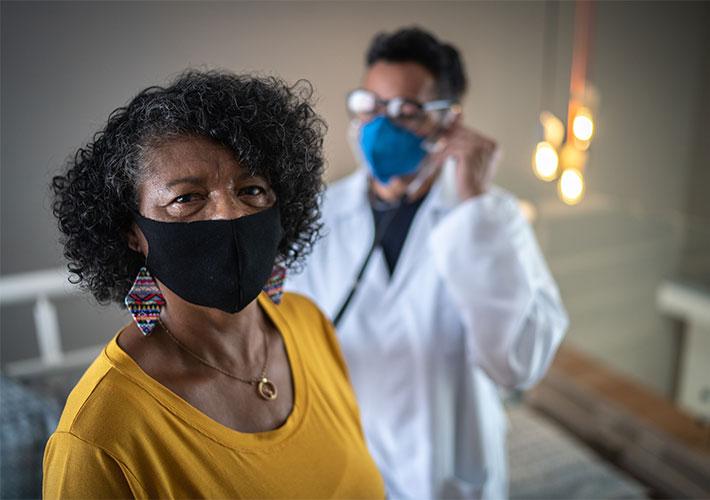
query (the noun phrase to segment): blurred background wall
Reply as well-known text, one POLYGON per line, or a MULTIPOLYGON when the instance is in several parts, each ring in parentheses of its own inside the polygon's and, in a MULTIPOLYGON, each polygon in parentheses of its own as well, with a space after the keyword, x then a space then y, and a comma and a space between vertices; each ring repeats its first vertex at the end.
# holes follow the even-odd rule
MULTIPOLYGON (((536 229, 571 316, 570 342, 669 397, 676 391, 679 354, 678 325, 658 312, 656 292, 663 280, 679 278, 710 286, 710 139, 706 125, 710 110, 710 8, 703 2, 598 2, 591 77, 602 97, 587 175, 587 198, 577 207, 566 207, 557 199, 554 185, 538 182, 529 168, 532 150, 539 137, 537 117, 541 107, 546 4, 542 2, 2 2, 2 106, 1 249, 0 272, 3 276, 64 265, 50 208, 48 184, 65 159, 104 125, 108 114, 146 86, 164 83, 187 67, 219 68, 279 75, 290 82, 304 77, 314 83, 318 110, 330 125, 326 143, 329 182, 355 169, 346 140, 347 118, 344 106, 345 92, 357 86, 363 73, 363 54, 374 33, 417 23, 461 48, 472 84, 464 106, 465 122, 496 138, 504 149, 497 182, 537 206, 536 229)), ((59 308, 65 349, 104 343, 129 318, 118 306, 100 307, 87 297, 64 298, 59 308)), ((30 305, 3 308, 1 312, 0 363, 37 356, 30 305)), ((548 108, 563 117, 568 95, 574 3, 558 3, 554 90, 548 108)))

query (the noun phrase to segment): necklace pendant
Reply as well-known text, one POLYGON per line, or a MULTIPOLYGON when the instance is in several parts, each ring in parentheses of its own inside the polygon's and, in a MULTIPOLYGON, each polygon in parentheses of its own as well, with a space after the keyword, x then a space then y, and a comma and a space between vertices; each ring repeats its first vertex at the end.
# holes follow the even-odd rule
POLYGON ((257 387, 259 395, 264 399, 268 401, 276 399, 278 394, 276 386, 269 380, 264 376, 259 382, 257 387))

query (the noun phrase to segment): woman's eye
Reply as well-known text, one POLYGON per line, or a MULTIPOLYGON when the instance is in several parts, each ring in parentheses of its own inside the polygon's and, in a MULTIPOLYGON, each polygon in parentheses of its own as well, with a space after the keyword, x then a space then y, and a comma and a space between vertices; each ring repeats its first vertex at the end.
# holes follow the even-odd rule
POLYGON ((173 203, 183 204, 198 200, 199 199, 199 195, 195 193, 188 193, 190 194, 181 195, 177 197, 173 200, 173 203))
POLYGON ((240 189, 239 193, 240 195, 255 196, 266 194, 266 190, 264 188, 254 185, 256 186, 250 186, 240 189))

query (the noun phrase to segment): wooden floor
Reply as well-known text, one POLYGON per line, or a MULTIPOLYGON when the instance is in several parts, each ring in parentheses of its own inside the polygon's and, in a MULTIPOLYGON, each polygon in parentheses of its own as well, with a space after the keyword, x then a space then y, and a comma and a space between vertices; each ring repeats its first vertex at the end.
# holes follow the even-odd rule
POLYGON ((583 440, 593 449, 649 487, 652 496, 678 498, 710 498, 710 426, 684 412, 667 399, 567 344, 563 344, 545 379, 524 397, 530 405, 556 421, 573 434, 583 440))
POLYGON ((550 370, 553 375, 571 378, 579 385, 618 405, 638 418, 674 437, 688 447, 710 455, 710 424, 705 424, 680 409, 672 402, 637 382, 616 372, 604 364, 563 343, 550 370))

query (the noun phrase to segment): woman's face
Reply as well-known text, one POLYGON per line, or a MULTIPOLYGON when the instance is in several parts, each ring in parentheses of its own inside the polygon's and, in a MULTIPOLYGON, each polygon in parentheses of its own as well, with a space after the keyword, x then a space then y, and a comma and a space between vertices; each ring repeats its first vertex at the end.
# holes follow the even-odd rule
POLYGON ((182 222, 202 220, 233 219, 258 212, 274 205, 276 197, 268 182, 260 176, 251 176, 248 170, 241 166, 229 149, 208 139, 200 137, 181 137, 166 141, 150 151, 137 190, 140 213, 145 217, 156 220, 170 222, 182 222))
MULTIPOLYGON (((235 158, 229 149, 208 139, 200 137, 180 137, 167 140, 150 150, 137 188, 139 211, 146 218, 167 222, 185 222, 222 219, 229 220, 256 213, 274 205, 276 197, 268 182, 260 176, 252 176, 235 158)), ((135 223, 128 236, 129 248, 147 255, 148 250, 147 241, 135 223)))

